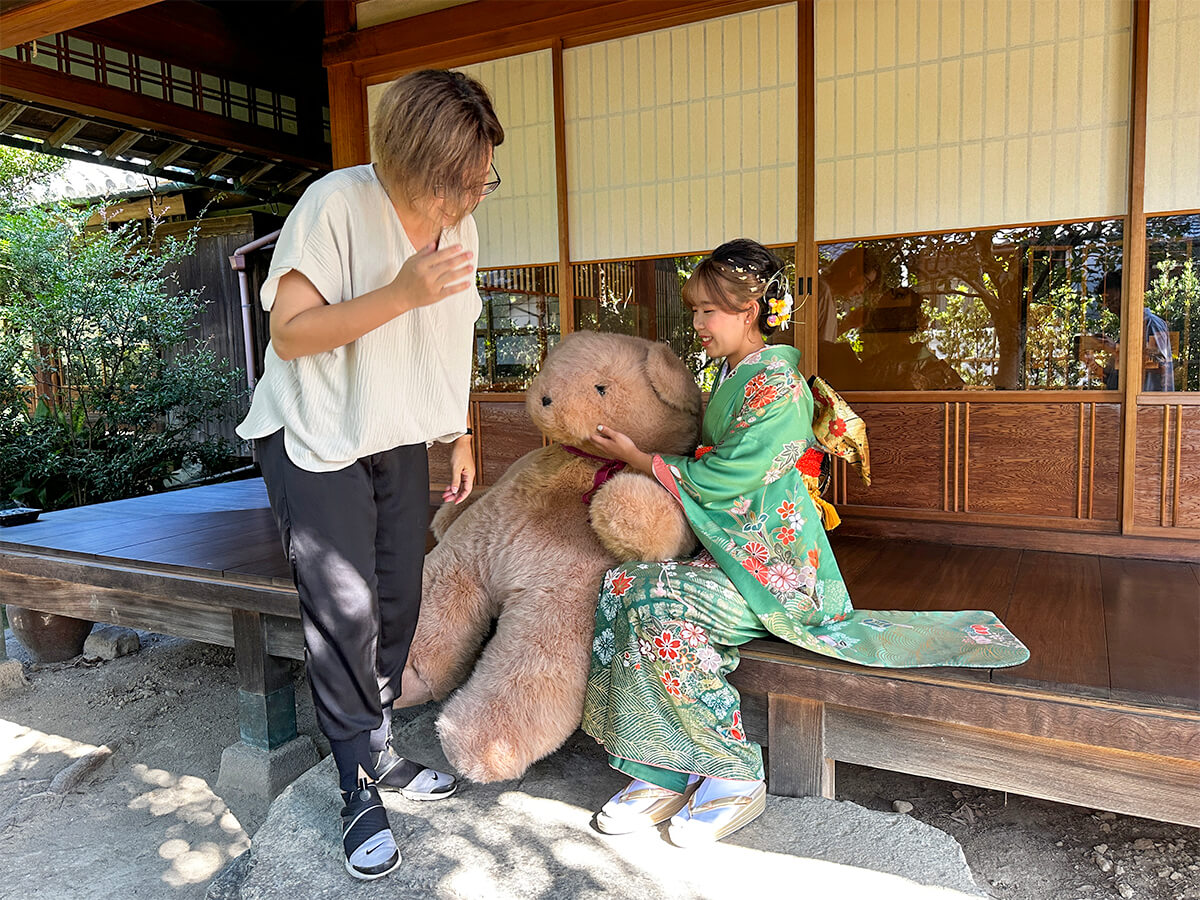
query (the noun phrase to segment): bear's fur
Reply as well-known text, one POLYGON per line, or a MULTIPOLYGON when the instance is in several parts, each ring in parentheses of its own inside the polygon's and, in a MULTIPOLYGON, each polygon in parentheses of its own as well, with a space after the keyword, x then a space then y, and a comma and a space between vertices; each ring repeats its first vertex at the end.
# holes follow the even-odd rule
POLYGON ((676 501, 651 478, 629 470, 616 474, 593 495, 590 506, 582 501, 603 461, 568 454, 563 443, 596 454, 588 439, 600 423, 626 433, 645 451, 687 455, 696 446, 701 396, 692 376, 667 345, 620 335, 579 332, 566 336, 551 352, 527 392, 527 408, 534 423, 551 443, 518 459, 491 488, 457 506, 443 506, 433 521, 438 543, 425 560, 422 607, 397 706, 409 706, 444 697, 467 680, 444 707, 436 724, 447 759, 467 778, 483 783, 520 777, 533 762, 556 750, 579 725, 590 659, 596 603, 604 572, 619 560, 675 558, 693 549, 696 541, 676 501), (494 620, 495 631, 480 652, 494 620))

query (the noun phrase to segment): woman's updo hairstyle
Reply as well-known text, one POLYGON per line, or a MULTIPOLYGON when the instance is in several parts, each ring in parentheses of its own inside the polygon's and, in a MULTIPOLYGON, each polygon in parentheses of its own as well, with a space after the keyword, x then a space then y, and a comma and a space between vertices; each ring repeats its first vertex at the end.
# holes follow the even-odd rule
POLYGON ((377 108, 374 138, 377 165, 388 189, 397 189, 410 201, 438 196, 445 197, 451 209, 467 214, 479 200, 480 178, 491 148, 501 145, 505 136, 486 90, 479 82, 462 73, 445 70, 423 70, 404 75, 389 85, 377 108))
POLYGON ((682 287, 683 302, 693 309, 706 301, 725 312, 736 314, 746 312, 752 304, 757 304, 759 330, 765 337, 774 334, 782 323, 779 314, 771 310, 768 299, 782 300, 790 291, 784 261, 769 249, 752 240, 740 238, 722 244, 700 263, 682 287))

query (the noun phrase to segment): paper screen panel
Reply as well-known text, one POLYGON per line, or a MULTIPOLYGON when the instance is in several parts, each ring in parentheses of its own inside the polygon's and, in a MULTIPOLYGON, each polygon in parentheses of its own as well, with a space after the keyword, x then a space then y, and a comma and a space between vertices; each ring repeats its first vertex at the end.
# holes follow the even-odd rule
POLYGON ((941 0, 816 0, 816 235, 818 240, 958 229, 981 225, 1067 220, 1124 214, 1127 204, 1128 123, 1130 71, 1130 4, 1125 0, 941 0))
POLYGON ((1150 6, 1145 194, 1145 207, 1148 212, 1182 211, 1200 209, 1200 33, 1200 4, 1194 0, 1155 0, 1150 6))
POLYGON ((795 242, 797 235, 797 5, 789 4, 565 50, 563 54, 569 217, 572 261, 626 258, 709 250, 729 237, 748 236, 765 243, 795 242))
MULTIPOLYGON (((549 49, 457 68, 484 84, 491 96, 496 113, 505 131, 505 141, 496 151, 495 163, 502 180, 500 188, 481 202, 474 214, 480 233, 479 265, 486 268, 509 267, 558 262, 558 218, 554 138, 552 64, 549 49)), ((377 84, 367 87, 368 122, 372 120, 387 84, 377 84)))

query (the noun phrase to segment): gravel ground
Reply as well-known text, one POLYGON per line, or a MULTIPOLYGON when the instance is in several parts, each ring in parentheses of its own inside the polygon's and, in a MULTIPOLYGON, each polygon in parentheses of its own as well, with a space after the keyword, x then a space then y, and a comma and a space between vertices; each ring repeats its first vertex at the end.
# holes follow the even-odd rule
MULTIPOLYGON (((30 686, 0 698, 0 898, 27 900, 107 897, 200 898, 217 872, 246 848, 259 822, 251 810, 232 808, 213 792, 222 749, 237 740, 235 675, 231 650, 142 632, 140 652, 114 660, 33 665, 10 631, 7 637, 10 657, 24 661, 30 686)), ((838 797, 878 811, 898 809, 950 834, 961 844, 979 886, 993 897, 1009 900, 1091 900, 1114 897, 1154 900, 1200 900, 1200 830, 850 765, 838 765, 838 797)), ((300 727, 324 750, 327 746, 316 729, 306 686, 296 671, 300 727)))

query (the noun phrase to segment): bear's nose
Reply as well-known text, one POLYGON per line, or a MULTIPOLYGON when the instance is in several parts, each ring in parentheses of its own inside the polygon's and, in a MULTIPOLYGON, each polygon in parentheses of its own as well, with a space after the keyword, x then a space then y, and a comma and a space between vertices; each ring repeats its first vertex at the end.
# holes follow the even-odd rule
POLYGON ((550 406, 552 402, 551 398, 549 396, 543 395, 541 399, 542 405, 545 407, 550 406))

